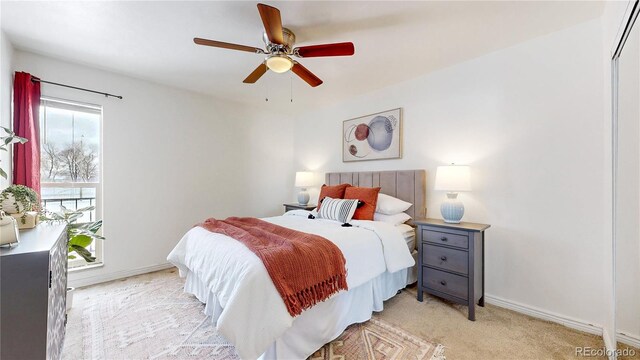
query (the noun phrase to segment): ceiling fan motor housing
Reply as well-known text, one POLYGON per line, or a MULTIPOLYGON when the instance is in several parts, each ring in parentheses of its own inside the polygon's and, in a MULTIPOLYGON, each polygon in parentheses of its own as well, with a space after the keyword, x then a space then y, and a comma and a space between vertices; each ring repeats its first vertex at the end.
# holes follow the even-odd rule
POLYGON ((296 38, 294 33, 290 29, 282 27, 283 37, 283 45, 278 44, 274 44, 270 42, 265 31, 262 37, 265 44, 270 54, 291 54, 296 38))

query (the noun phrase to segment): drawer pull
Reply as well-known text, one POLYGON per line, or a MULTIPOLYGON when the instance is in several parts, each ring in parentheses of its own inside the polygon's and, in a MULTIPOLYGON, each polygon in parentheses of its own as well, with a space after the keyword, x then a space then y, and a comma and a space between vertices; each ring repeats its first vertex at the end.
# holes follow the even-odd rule
POLYGON ((441 237, 441 241, 447 242, 445 241, 449 240, 445 237, 441 237))
POLYGON ((446 286, 446 281, 442 280, 440 282, 441 285, 446 286))
POLYGON ((442 256, 440 259, 443 261, 446 261, 447 259, 447 257, 446 256, 442 256))

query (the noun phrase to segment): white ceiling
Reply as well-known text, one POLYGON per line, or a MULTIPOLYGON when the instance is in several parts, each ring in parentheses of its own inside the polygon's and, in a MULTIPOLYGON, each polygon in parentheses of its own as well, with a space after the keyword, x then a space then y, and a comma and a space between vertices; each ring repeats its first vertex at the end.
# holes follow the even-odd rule
MULTIPOLYGON (((261 55, 194 45, 191 38, 200 37, 253 46, 262 47, 262 26, 255 1, 181 2, 144 1, 140 2, 95 1, 87 2, 1 2, 1 26, 16 48, 113 71, 164 84, 248 103, 263 102, 268 87, 271 102, 289 102, 291 76, 268 73, 255 85, 242 84, 242 80, 262 61, 261 55)), ((297 77, 293 78, 295 105, 326 104, 389 85, 600 16, 603 7, 601 2, 587 1, 502 1, 436 2, 358 1, 318 2, 268 2, 280 9, 284 25, 296 33, 298 45, 353 41, 357 53, 352 57, 302 59, 301 63, 324 80, 324 84, 314 90, 297 77)))

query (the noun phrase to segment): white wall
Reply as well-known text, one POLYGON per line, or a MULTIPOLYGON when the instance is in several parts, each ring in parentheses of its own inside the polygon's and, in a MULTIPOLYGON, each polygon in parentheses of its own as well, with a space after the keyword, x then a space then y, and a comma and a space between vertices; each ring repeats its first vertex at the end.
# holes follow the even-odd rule
POLYGON ((223 217, 235 215, 265 216, 278 214, 282 211, 281 202, 289 197, 293 180, 291 161, 292 147, 291 132, 281 128, 292 128, 290 117, 274 116, 261 109, 214 99, 208 96, 167 87, 107 72, 16 50, 14 70, 28 72, 43 79, 123 95, 123 100, 42 84, 42 95, 103 105, 103 125, 103 212, 105 243, 104 267, 70 274, 71 285, 85 284, 118 277, 159 267, 166 263, 166 256, 185 232, 196 223, 208 217, 223 217))
MULTIPOLYGON (((13 80, 13 74, 12 67, 14 52, 12 44, 8 40, 4 32, 0 30, 0 126, 7 128, 12 128, 11 123, 12 116, 11 112, 13 80)), ((11 184, 11 147, 8 152, 0 152, 0 165, 7 174, 9 179, 0 178, 0 190, 11 184)))
POLYGON ((602 253, 604 248, 602 220, 605 216, 602 173, 610 170, 604 168, 603 106, 602 37, 600 20, 594 20, 390 87, 349 100, 332 107, 304 113, 296 119, 295 165, 325 171, 354 171, 421 168, 427 170, 427 215, 440 218, 439 207, 445 195, 432 190, 436 166, 452 162, 472 165, 473 192, 461 195, 466 207, 465 221, 489 223, 486 247, 486 291, 489 295, 588 323, 602 325, 604 301, 602 253), (404 154, 401 160, 348 163, 341 162, 341 128, 343 120, 398 107, 403 107, 404 154))

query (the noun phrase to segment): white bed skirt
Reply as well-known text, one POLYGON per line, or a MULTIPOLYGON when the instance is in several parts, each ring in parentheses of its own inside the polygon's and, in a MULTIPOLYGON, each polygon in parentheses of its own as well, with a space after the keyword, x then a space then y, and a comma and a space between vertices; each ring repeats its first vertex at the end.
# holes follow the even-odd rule
MULTIPOLYGON (((267 349, 260 359, 264 360, 283 359, 305 359, 325 344, 337 338, 351 324, 364 322, 370 319, 374 311, 378 312, 383 310, 383 301, 387 300, 396 295, 399 290, 404 288, 408 284, 412 282, 413 267, 392 273, 386 272, 375 278, 361 285, 346 292, 341 292, 327 300, 316 305, 295 318, 291 327, 267 349)), ((205 314, 211 317, 215 325, 222 311, 217 298, 195 274, 190 271, 182 275, 186 276, 185 292, 195 295, 201 302, 205 303, 205 314)))

